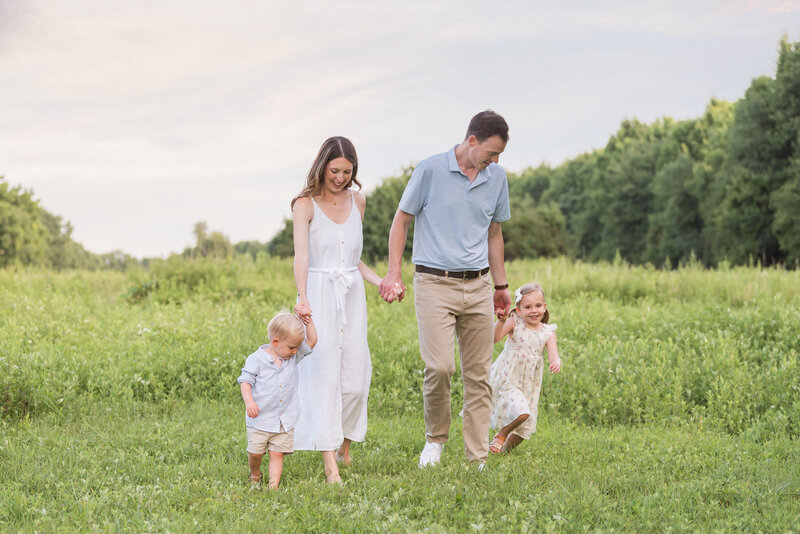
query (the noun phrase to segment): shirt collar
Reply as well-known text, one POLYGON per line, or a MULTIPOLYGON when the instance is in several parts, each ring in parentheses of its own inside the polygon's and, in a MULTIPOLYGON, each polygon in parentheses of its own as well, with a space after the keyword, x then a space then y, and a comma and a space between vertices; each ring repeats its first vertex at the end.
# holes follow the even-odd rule
POLYGON ((280 368, 276 364, 273 356, 267 349, 268 345, 265 344, 259 347, 259 348, 263 354, 263 357, 266 363, 276 369, 281 369, 288 363, 294 359, 294 357, 289 359, 284 360, 280 368))
MULTIPOLYGON (((457 172, 464 176, 467 176, 461 171, 456 157, 455 150, 458 145, 454 145, 448 152, 448 158, 449 170, 453 172, 457 172)), ((471 183, 471 188, 487 181, 492 177, 491 167, 495 164, 493 163, 486 168, 479 171, 475 180, 471 183)))

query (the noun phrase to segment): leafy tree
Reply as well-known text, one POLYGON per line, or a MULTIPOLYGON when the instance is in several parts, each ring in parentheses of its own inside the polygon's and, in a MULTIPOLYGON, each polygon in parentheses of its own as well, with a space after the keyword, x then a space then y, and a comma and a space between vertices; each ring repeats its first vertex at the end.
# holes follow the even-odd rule
POLYGON ((33 199, 32 192, 23 190, 19 187, 9 187, 8 183, 0 175, 0 267, 13 264, 24 265, 38 265, 57 269, 74 268, 96 269, 102 267, 99 257, 87 251, 71 238, 72 226, 68 223, 63 223, 61 218, 50 213, 39 205, 38 201, 33 199))
POLYGON ((661 122, 648 128, 637 121, 625 121, 617 136, 610 140, 600 159, 600 178, 593 189, 593 197, 599 210, 599 219, 602 226, 601 241, 591 253, 591 258, 611 260, 617 252, 628 261, 639 262, 644 260, 643 253, 645 249, 649 214, 652 208, 652 181, 655 174, 660 141, 664 136, 669 125, 661 122))
POLYGON ((293 225, 291 219, 284 219, 284 227, 268 242, 267 247, 269 254, 284 257, 288 257, 294 255, 293 234, 293 225))
POLYGON ((775 119, 778 157, 781 164, 777 172, 783 184, 771 193, 770 204, 774 210, 773 231, 787 262, 796 266, 800 263, 800 43, 791 44, 784 38, 781 42, 781 47, 775 81, 776 104, 774 113, 775 119))
POLYGON ((550 187, 542 194, 542 202, 547 203, 555 203, 565 219, 566 231, 570 238, 569 248, 575 255, 584 257, 599 245, 601 238, 601 228, 599 220, 599 207, 593 197, 592 190, 598 178, 599 172, 597 153, 586 153, 566 162, 558 168, 554 169, 550 187))
POLYGON ((3 180, 0 184, 0 267, 15 263, 24 265, 37 264, 44 264, 46 258, 47 230, 40 220, 38 206, 32 198, 30 191, 21 191, 19 187, 11 188, 3 180))
POLYGON ((188 248, 183 252, 183 256, 194 257, 226 258, 233 254, 233 247, 228 238, 218 231, 214 231, 209 234, 208 231, 207 223, 201 221, 196 223, 194 229, 194 233, 196 240, 196 244, 194 248, 188 248))
MULTIPOLYGON (((388 259, 388 240, 392 222, 402 195, 413 171, 413 167, 406 167, 400 176, 383 179, 382 184, 366 195, 366 207, 363 228, 364 247, 362 255, 367 260, 371 262, 388 259)), ((414 227, 413 222, 409 230, 404 254, 405 258, 410 258, 414 227)))
POLYGON ((529 168, 523 171, 521 175, 516 176, 512 173, 508 174, 509 182, 509 193, 511 197, 525 196, 531 198, 534 203, 539 203, 543 195, 551 186, 553 171, 549 166, 543 164, 535 168, 529 168))
POLYGON ((713 98, 701 118, 695 122, 695 128, 699 133, 702 145, 701 152, 693 157, 697 160, 694 165, 692 174, 684 184, 686 191, 696 199, 702 224, 701 233, 703 246, 696 256, 706 265, 711 265, 715 260, 713 252, 716 235, 714 227, 715 213, 724 196, 724 180, 721 174, 727 160, 727 149, 728 129, 733 120, 734 105, 713 98))
POLYGON ((715 221, 717 258, 727 257, 732 263, 743 263, 753 256, 766 264, 781 260, 782 255, 776 238, 772 231, 773 209, 770 203, 770 194, 778 184, 772 168, 776 149, 772 132, 775 127, 770 108, 773 104, 774 92, 774 79, 762 77, 753 81, 742 100, 736 105, 734 121, 729 130, 727 164, 724 170, 724 197, 717 209, 715 221))
POLYGON ((653 205, 661 209, 650 214, 648 225, 648 229, 644 259, 658 265, 669 259, 673 267, 688 260, 692 257, 699 257, 703 249, 702 232, 703 226, 697 200, 687 189, 686 184, 693 179, 693 161, 686 152, 656 173, 653 186, 653 205))
POLYGON ((250 256, 254 261, 260 253, 269 253, 268 244, 253 240, 239 242, 233 245, 234 253, 238 255, 245 255, 250 256))
POLYGON ((566 231, 564 218, 557 205, 551 204, 536 206, 531 198, 526 196, 511 196, 511 203, 512 218, 501 225, 505 243, 505 259, 509 261, 520 258, 550 257, 566 254, 568 237, 566 231))

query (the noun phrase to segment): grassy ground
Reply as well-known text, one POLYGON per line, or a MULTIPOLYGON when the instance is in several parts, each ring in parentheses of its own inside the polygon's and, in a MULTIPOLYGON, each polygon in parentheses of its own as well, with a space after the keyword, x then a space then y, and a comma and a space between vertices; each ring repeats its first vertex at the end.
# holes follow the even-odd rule
MULTIPOLYGON (((561 375, 545 377, 538 432, 533 439, 506 457, 491 457, 488 470, 479 474, 464 461, 458 417, 440 466, 422 472, 414 467, 424 440, 420 392, 421 378, 413 304, 384 306, 370 290, 370 342, 374 367, 368 440, 354 449, 355 464, 343 469, 343 486, 326 486, 318 454, 297 453, 287 459, 279 492, 252 491, 247 482, 243 409, 235 382, 245 356, 262 341, 266 322, 277 310, 292 305, 291 262, 265 259, 256 262, 181 264, 133 273, 64 273, 0 270, 0 509, 0 531, 242 531, 246 530, 377 531, 745 531, 800 532, 800 339, 800 274, 793 272, 744 268, 709 272, 695 267, 667 272, 621 265, 582 265, 560 260, 513 263, 508 268, 513 286, 536 278, 544 284, 554 321, 559 323, 559 345, 565 367, 561 375)), ((453 414, 461 408, 460 384, 455 378, 453 414)))
POLYGON ((372 422, 368 441, 355 449, 355 464, 343 469, 343 487, 325 485, 317 453, 297 453, 287 459, 280 491, 252 491, 248 485, 240 407, 220 402, 181 403, 96 406, 70 418, 52 414, 6 427, 2 441, 2 479, 0 523, 13 530, 95 530, 158 531, 221 530, 395 531, 422 530, 455 532, 487 529, 640 531, 795 531, 800 529, 800 448, 786 437, 758 445, 744 438, 680 427, 665 428, 658 426, 596 428, 577 426, 558 418, 545 418, 534 439, 506 457, 492 457, 487 471, 479 473, 465 462, 457 426, 439 467, 422 471, 415 467, 424 431, 417 414, 372 422))

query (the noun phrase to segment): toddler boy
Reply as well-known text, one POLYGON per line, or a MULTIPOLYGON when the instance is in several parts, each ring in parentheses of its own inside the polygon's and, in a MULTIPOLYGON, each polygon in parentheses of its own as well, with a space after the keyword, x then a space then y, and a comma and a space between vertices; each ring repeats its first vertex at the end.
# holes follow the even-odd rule
POLYGON ((268 488, 273 489, 278 487, 283 465, 283 455, 293 453, 293 430, 299 415, 297 363, 310 353, 317 341, 317 333, 313 322, 310 318, 305 326, 297 316, 289 313, 279 313, 268 324, 269 344, 263 345, 246 359, 242 373, 238 380, 246 409, 246 420, 248 443, 247 449, 251 483, 258 485, 262 481, 261 464, 264 453, 269 450, 269 471, 268 488))

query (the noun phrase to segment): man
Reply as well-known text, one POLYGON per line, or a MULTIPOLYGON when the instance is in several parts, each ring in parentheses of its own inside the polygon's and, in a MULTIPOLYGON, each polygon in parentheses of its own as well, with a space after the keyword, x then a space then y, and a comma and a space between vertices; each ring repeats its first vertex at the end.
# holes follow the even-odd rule
POLYGON ((437 464, 449 435, 451 416, 450 396, 451 378, 455 371, 454 352, 454 337, 458 338, 464 392, 463 431, 466 458, 482 467, 488 457, 488 428, 491 405, 490 371, 492 360, 493 312, 509 313, 511 301, 504 265, 504 245, 500 223, 510 218, 507 175, 497 163, 508 142, 508 124, 498 113, 488 110, 474 116, 470 122, 465 139, 449 151, 427 158, 416 167, 401 199, 390 230, 388 273, 380 285, 381 296, 389 302, 399 287, 402 297, 405 291, 401 278, 402 256, 410 223, 416 218, 413 247, 415 306, 418 322, 420 352, 425 365, 423 390, 426 443, 419 460, 419 468, 437 464), (494 296, 490 288, 489 271, 494 282, 494 296))

